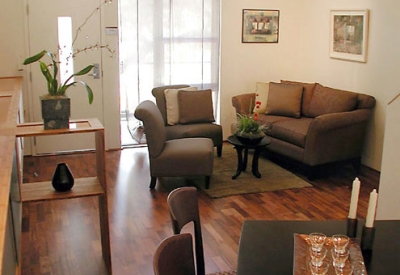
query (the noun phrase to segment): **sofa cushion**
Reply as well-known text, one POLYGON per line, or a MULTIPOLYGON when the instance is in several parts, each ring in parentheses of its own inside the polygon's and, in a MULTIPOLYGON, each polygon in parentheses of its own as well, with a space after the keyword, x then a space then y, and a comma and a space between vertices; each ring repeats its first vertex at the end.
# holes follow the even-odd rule
POLYGON ((257 82, 256 85, 256 96, 254 104, 254 108, 253 112, 256 113, 265 113, 266 111, 267 102, 268 98, 269 90, 269 83, 259 82, 257 82), (260 103, 258 107, 258 109, 256 105, 257 101, 258 102, 260 103))
POLYGON ((332 113, 343 112, 354 110, 357 104, 357 95, 358 94, 342 90, 325 87, 320 84, 317 84, 310 102, 308 110, 308 117, 316 117, 320 115, 332 113))
POLYGON ((311 99, 316 85, 316 83, 306 83, 293 81, 281 80, 281 83, 290 84, 299 84, 303 86, 302 106, 301 109, 302 115, 305 116, 309 117, 308 110, 311 99))
POLYGON ((300 117, 301 113, 301 103, 303 90, 303 86, 298 84, 292 84, 274 83, 270 82, 269 91, 267 105, 265 114, 274 115, 286 116, 293 117, 300 117))
POLYGON ((309 127, 313 119, 305 117, 301 117, 300 119, 296 118, 292 118, 287 120, 278 121, 273 124, 271 130, 267 133, 271 136, 298 146, 304 148, 305 146, 306 138, 309 127))
MULTIPOLYGON (((179 114, 178 95, 178 91, 181 89, 165 89, 164 93, 165 95, 166 104, 167 122, 168 125, 174 125, 178 123, 179 123, 179 114)), ((181 90, 189 91, 193 91, 197 90, 197 87, 188 87, 181 90)))
POLYGON ((213 112, 212 97, 212 92, 209 88, 208 90, 188 91, 179 90, 178 94, 178 98, 180 118, 179 121, 182 124, 196 123, 213 122, 215 121, 213 112))

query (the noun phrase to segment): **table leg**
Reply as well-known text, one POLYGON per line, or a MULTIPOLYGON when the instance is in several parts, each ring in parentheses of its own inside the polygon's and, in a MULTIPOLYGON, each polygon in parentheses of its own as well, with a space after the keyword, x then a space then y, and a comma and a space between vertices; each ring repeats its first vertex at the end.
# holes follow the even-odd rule
POLYGON ((238 162, 237 170, 236 172, 232 177, 233 181, 235 179, 241 174, 243 166, 243 161, 242 152, 243 148, 241 147, 236 146, 233 148, 235 148, 237 152, 238 162))
POLYGON ((245 148, 244 151, 244 158, 243 162, 242 171, 246 171, 248 160, 248 148, 245 148))
POLYGON ((261 178, 261 175, 258 170, 258 160, 261 152, 261 148, 257 147, 255 150, 253 157, 252 164, 252 172, 255 177, 260 178, 261 178))

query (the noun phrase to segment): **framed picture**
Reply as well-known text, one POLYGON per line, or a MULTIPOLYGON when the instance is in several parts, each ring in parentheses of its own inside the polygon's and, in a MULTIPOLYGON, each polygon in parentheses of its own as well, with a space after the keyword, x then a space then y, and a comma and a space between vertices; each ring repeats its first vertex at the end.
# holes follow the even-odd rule
POLYGON ((366 62, 367 56, 368 24, 369 18, 369 10, 359 10, 337 11, 333 10, 331 13, 330 56, 331 58, 335 58, 361 62, 366 62))
POLYGON ((242 43, 278 43, 279 29, 279 10, 265 10, 247 9, 243 9, 242 24, 242 43))

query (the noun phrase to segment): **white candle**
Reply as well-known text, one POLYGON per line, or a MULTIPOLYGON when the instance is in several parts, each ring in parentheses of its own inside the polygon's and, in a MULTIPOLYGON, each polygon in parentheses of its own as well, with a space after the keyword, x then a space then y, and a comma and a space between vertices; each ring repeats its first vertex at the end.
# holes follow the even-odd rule
POLYGON ((365 226, 371 228, 372 228, 374 224, 376 208, 378 196, 376 189, 372 189, 374 190, 370 193, 370 196, 367 214, 365 226))
POLYGON ((355 219, 356 217, 357 208, 359 195, 360 187, 360 182, 357 176, 353 182, 351 197, 349 212, 348 218, 351 219, 355 219))

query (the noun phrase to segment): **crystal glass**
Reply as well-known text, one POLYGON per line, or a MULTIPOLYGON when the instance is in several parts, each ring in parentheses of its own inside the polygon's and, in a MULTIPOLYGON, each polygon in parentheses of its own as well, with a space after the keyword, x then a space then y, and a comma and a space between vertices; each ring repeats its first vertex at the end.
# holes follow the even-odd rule
POLYGON ((352 275, 354 271, 354 267, 352 265, 348 264, 342 267, 335 267, 335 271, 336 275, 352 275))
POLYGON ((311 272, 312 275, 322 275, 327 274, 327 273, 329 269, 329 263, 324 261, 320 266, 314 266, 310 261, 309 266, 309 268, 311 272))
POLYGON ((316 251, 320 251, 324 245, 326 240, 326 235, 322 233, 315 232, 310 234, 309 233, 309 238, 311 245, 312 250, 316 251))
POLYGON ((349 256, 349 252, 347 249, 341 252, 339 252, 332 248, 331 253, 333 261, 333 265, 336 267, 340 268, 344 267, 347 260, 349 256))
POLYGON ((349 243, 350 239, 348 236, 339 234, 337 234, 332 236, 332 242, 334 246, 335 251, 340 252, 341 252, 345 251, 349 243))
POLYGON ((312 247, 309 248, 309 253, 311 257, 311 261, 312 265, 317 266, 321 266, 327 254, 327 249, 324 247, 323 247, 318 251, 312 249, 312 247))

